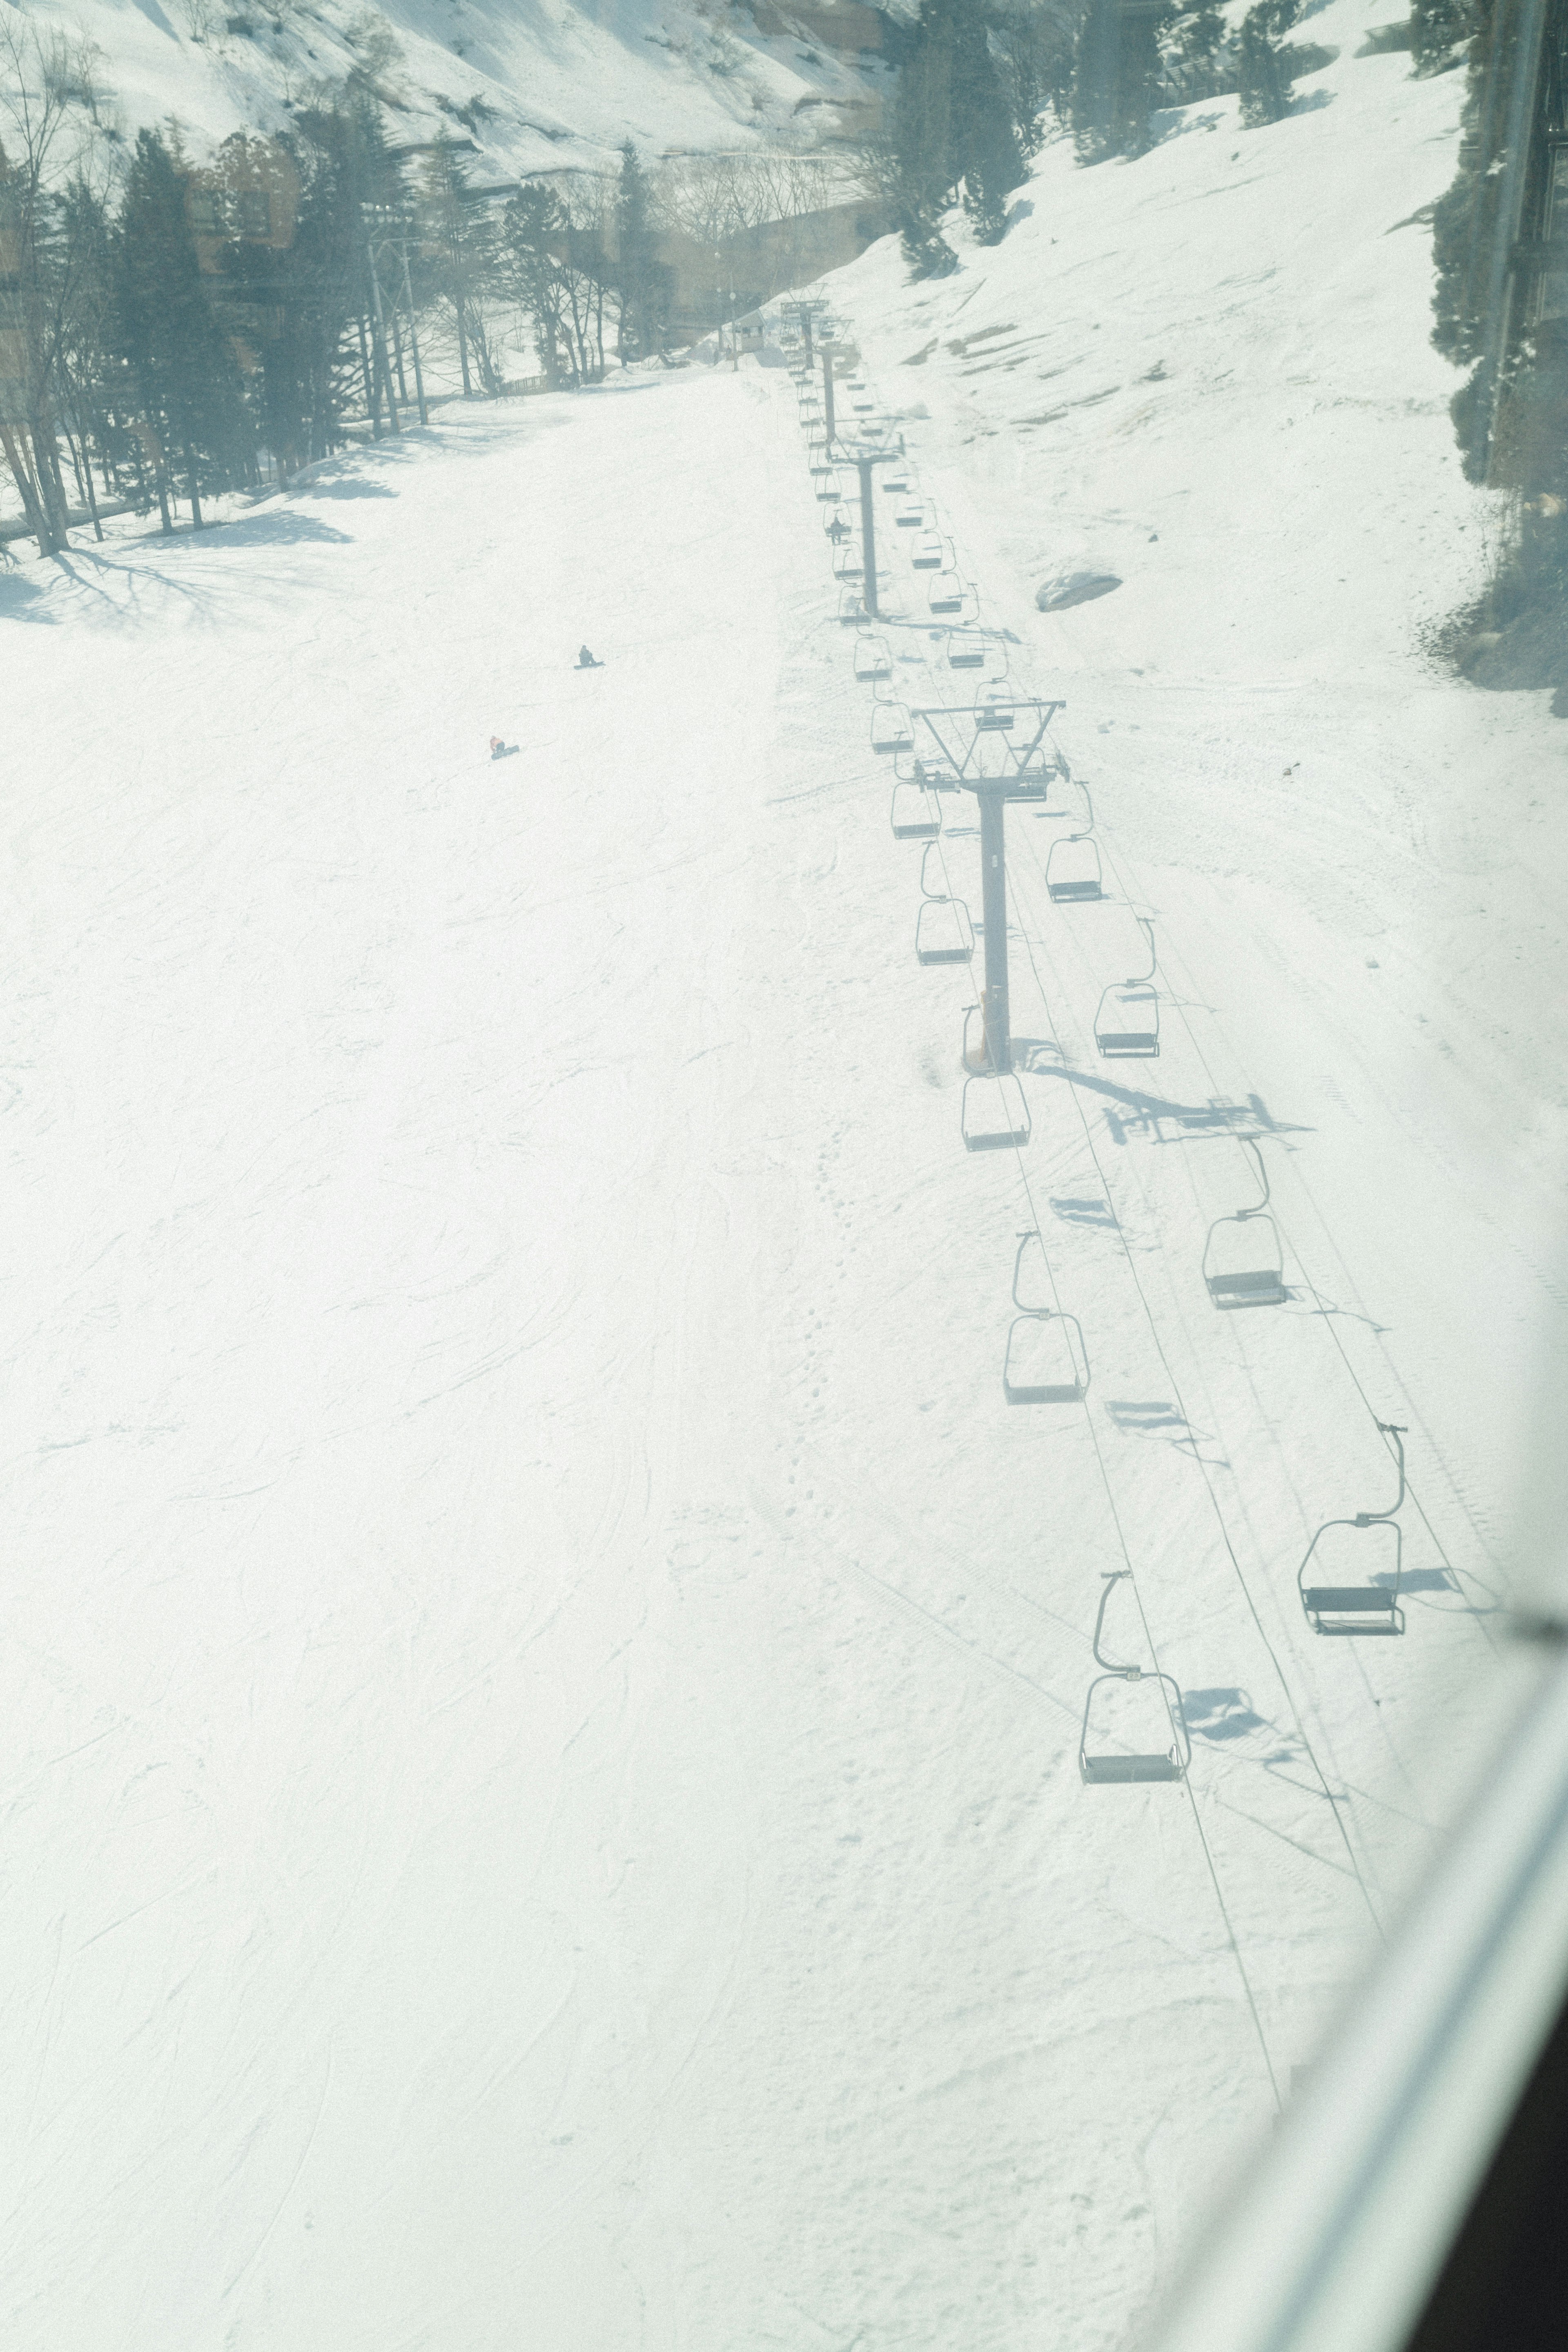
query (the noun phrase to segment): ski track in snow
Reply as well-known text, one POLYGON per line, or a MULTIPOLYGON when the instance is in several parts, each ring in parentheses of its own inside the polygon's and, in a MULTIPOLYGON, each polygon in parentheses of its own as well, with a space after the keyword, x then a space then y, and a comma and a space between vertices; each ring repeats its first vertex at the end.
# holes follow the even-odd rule
MULTIPOLYGON (((1447 176, 1458 89, 1348 56, 1365 11, 1336 0, 1334 105, 1256 135, 1196 107, 1142 166, 1077 174, 1051 150, 1007 243, 920 289, 877 247, 835 285, 881 393, 909 402, 910 451, 1022 690, 1067 693, 1056 736, 1095 795, 1110 898, 1067 907, 1044 887, 1055 815, 1009 817, 1013 1007, 1034 1131, 1019 1153, 963 1154, 957 1048, 972 974, 914 961, 919 846, 888 838, 887 794, 785 374, 749 364, 449 417, 430 434, 345 457, 210 536, 77 545, 8 635, 8 1451, 6 2067, 11 2341, 315 2347, 887 2347, 1122 2344, 1226 2168, 1246 2159, 1432 1848, 1520 1680, 1500 1636, 1532 1379, 1561 1354, 1557 1138, 1559 862, 1530 807, 1552 740, 1538 698, 1486 698, 1422 667, 1411 602, 1461 575, 1483 502, 1458 481, 1423 318, 1425 253, 1382 234, 1447 176), (1293 1579, 1314 1527, 1393 1496, 1378 1416, 1410 1423, 1404 1642, 1322 1642, 1303 1622, 1293 1579), (1186 1786, 1084 1790, 1076 1759, 1101 1576, 1125 1566, 1105 1640, 1180 1684, 1194 1747, 1186 1786), (1008 1410, 1000 1387, 1016 1235, 1035 1226, 1091 1359, 1086 1407, 1008 1410), (1209 1225, 1255 1197, 1247 1135, 1261 1134, 1288 1260, 1286 1306, 1216 1316, 1200 1276, 1209 1225), (1102 1063, 1091 1023, 1139 939, 1130 909, 1155 920, 1162 1053, 1102 1063), (1002 404, 1082 357, 1106 342, 1026 467, 1002 404), (1058 617, 1035 613, 1032 583, 1082 552, 1125 568, 1122 590, 1058 617), (1162 281, 1191 199, 1213 197, 1190 302, 1162 281), (1311 305, 1349 323, 1328 358, 1311 305), (1289 360, 1317 371, 1297 422, 1289 360)), ((959 698, 902 544, 886 534, 900 696, 959 698)), ((950 803, 942 855, 979 912, 971 814, 950 803)))

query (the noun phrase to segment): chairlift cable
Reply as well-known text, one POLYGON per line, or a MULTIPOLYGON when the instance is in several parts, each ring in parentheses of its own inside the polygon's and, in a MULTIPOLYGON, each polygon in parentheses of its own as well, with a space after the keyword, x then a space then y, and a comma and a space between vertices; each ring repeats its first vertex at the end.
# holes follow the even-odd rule
MULTIPOLYGON (((1289 1705, 1301 1742, 1328 1805, 1363 1898, 1380 1939, 1384 1937, 1384 1927, 1363 1870, 1302 1717, 1301 1709, 1276 1649, 1265 1627, 1235 1546, 1222 1506, 1202 1454, 1194 1449, 1194 1458, 1207 1493, 1219 1532, 1255 1626, 1289 1705)), ((1136 1288, 1153 1342, 1183 1416, 1186 1417, 1181 1391, 1124 1230, 1118 1224, 1118 1234, 1122 1255, 1136 1288)), ((1041 978, 1028 926, 1020 923, 1019 929, 1056 1049, 1062 1052, 1049 998, 1041 978)), ((1088 1148, 1108 1199, 1113 1197, 1077 1087, 1070 1089, 1088 1148)))
MULTIPOLYGON (((1379 1414, 1344 1345, 1332 1313, 1299 1248, 1292 1241, 1289 1245, 1319 1317, 1327 1329, 1354 1389, 1373 1424, 1381 1426, 1379 1414)), ((1499 1597, 1474 1570, 1461 1570, 1450 1558, 1429 1517, 1414 1480, 1406 1472, 1406 1486, 1409 1496, 1445 1569, 1461 1588, 1466 1581, 1477 1587, 1495 1602, 1499 1597)), ((1210 1086, 1215 1087, 1216 1078, 1186 1011, 1185 1000, 1172 1000, 1210 1086)), ((1468 1613, 1495 1656, 1501 1653, 1485 1616, 1472 1606, 1468 1613)), ((1406 1398, 1407 1407, 1419 1421, 1418 1409, 1405 1390, 1403 1377, 1391 1363, 1390 1374, 1406 1398)), ((1108 846, 1107 855, 1125 892, 1126 885, 1114 853, 1108 846)), ((1310 1200, 1313 1199, 1309 1186, 1299 1167, 1296 1177, 1310 1200)), ((1474 1528, 1473 1517, 1460 1496, 1460 1508, 1474 1528)), ((1320 1222, 1328 1234, 1327 1223, 1318 1211, 1320 1222)), ((1285 1231, 1277 1211, 1276 1223, 1285 1231)))
MULTIPOLYGON (((1278 2077, 1241 1945, 1225 1895, 1213 1850, 1202 1819, 1197 1793, 1189 1775, 1183 1775, 1193 1820, 1224 1929, 1240 1981, 1277 2109, 1283 2106, 1278 2077)), ((1093 1412, 1087 1397, 1082 1400, 1083 1414, 1129 1586, 1132 1593, 1149 1654, 1161 1678, 1161 1689, 1174 1747, 1184 1736, 1184 1726, 1178 1727, 1172 1713, 1168 1681, 1162 1664, 1159 1649, 1147 1615, 1093 1412)), ((1060 1295, 1022 1150, 1015 1147, 1015 1156, 1033 1228, 1039 1241, 1054 1309, 1061 1314, 1060 1295)), ((952 883, 939 835, 939 860, 951 895, 952 883)))

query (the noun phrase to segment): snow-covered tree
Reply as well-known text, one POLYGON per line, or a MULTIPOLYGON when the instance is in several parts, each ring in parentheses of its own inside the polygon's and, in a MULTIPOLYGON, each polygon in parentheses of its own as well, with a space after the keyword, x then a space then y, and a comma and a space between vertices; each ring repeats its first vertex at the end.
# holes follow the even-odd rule
POLYGON ((1282 37, 1298 19, 1300 0, 1258 0, 1242 21, 1237 42, 1237 82, 1241 122, 1247 128, 1261 127, 1282 119, 1289 112, 1291 101, 1291 72, 1289 56, 1281 47, 1282 37))

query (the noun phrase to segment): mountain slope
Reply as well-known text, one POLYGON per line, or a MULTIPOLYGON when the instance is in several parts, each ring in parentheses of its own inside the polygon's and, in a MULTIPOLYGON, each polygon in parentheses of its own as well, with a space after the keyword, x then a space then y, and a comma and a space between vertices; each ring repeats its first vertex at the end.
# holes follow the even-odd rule
POLYGON ((200 0, 32 0, 28 23, 97 45, 104 88, 128 131, 176 114, 199 143, 243 128, 279 131, 318 79, 342 76, 375 40, 394 37, 403 56, 379 73, 397 136, 427 139, 460 106, 488 161, 508 173, 566 167, 603 168, 626 136, 649 152, 808 143, 863 119, 882 71, 875 58, 778 30, 761 34, 748 11, 698 0, 391 0, 385 8, 367 8, 362 0, 290 0, 283 9, 200 0))

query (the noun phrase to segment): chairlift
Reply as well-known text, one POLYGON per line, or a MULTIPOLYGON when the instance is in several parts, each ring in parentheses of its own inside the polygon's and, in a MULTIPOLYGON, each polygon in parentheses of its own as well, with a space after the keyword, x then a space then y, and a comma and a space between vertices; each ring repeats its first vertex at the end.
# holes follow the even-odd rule
POLYGON ((932 576, 928 594, 928 608, 933 615, 957 614, 963 609, 966 593, 965 585, 956 573, 950 572, 939 572, 932 576))
POLYGON ((815 494, 818 501, 842 505, 847 495, 844 476, 835 469, 818 477, 816 481, 815 494))
POLYGON ((922 783, 900 780, 895 784, 891 799, 890 824, 893 838, 900 840, 932 840, 941 834, 942 814, 940 798, 922 783))
POLYGON ((982 639, 955 631, 949 631, 946 641, 946 656, 949 667, 953 669, 981 669, 986 667, 987 650, 982 639))
POLYGON ((1080 1403, 1086 1399, 1090 1379, 1086 1348, 1079 1319, 1050 1304, 1032 1307, 1018 1295, 1025 1257, 1031 1241, 1043 1257, 1043 1248, 1037 1230, 1020 1234, 1013 1281, 1013 1300, 1016 1314, 1008 1332, 1004 1362, 1004 1391, 1008 1404, 1080 1403))
MULTIPOLYGON (((1104 1657, 1100 1645, 1107 1603, 1113 1584, 1131 1572, 1125 1569, 1106 1574, 1093 1643, 1094 1658, 1104 1671, 1091 1682, 1086 1699, 1079 1748, 1080 1777, 1087 1786, 1183 1781, 1191 1761, 1191 1742, 1184 1720, 1181 1691, 1174 1678, 1161 1671, 1114 1664, 1104 1657), (1100 1748, 1089 1752, 1091 1720, 1095 1714, 1095 1695, 1109 1683, 1160 1685, 1159 1704, 1170 1738, 1166 1748, 1138 1751, 1100 1748)), ((1104 1738, 1104 1728, 1096 1727, 1096 1738, 1104 1738)))
MULTIPOLYGON (((1399 1604, 1402 1570, 1402 1531, 1395 1519, 1406 1494, 1403 1426, 1379 1423, 1379 1431, 1394 1442, 1398 1469, 1398 1495, 1389 1509, 1328 1521, 1315 1532, 1298 1572, 1298 1586, 1307 1620, 1316 1633, 1326 1635, 1403 1635, 1406 1622, 1399 1604), (1384 1530, 1394 1540, 1382 1548, 1392 1562, 1391 1581, 1344 1585, 1308 1584, 1307 1573, 1321 1543, 1336 1529, 1351 1530, 1350 1548, 1359 1566, 1370 1556, 1362 1538, 1384 1530)), ((1346 1548, 1345 1538, 1329 1545, 1328 1557, 1346 1548)))
POLYGON ((833 569, 835 577, 841 581, 860 581, 864 575, 864 562, 862 551, 858 541, 851 538, 836 544, 833 552, 833 569))
POLYGON ((965 1010, 963 1062, 974 1073, 966 1079, 961 1105, 961 1127, 965 1147, 970 1152, 1023 1147, 1029 1141, 1032 1122, 1021 1082, 1015 1073, 991 1069, 982 1024, 979 1061, 972 1045, 972 1022, 983 1008, 974 1004, 965 1010))
POLYGON ((1284 1304, 1289 1297, 1285 1284, 1282 1241, 1269 1207, 1269 1176, 1256 1139, 1239 1139, 1254 1157, 1262 1190, 1258 1202, 1216 1220, 1208 1232, 1203 1260, 1203 1272, 1212 1302, 1221 1310, 1284 1304))
POLYGON ((1149 940, 1150 964, 1148 972, 1112 984, 1104 991, 1095 1017, 1094 1031, 1098 1051, 1106 1058, 1155 1058, 1160 1052, 1158 995, 1152 984, 1156 962, 1152 926, 1147 918, 1138 918, 1149 940))
POLYGON ((828 445, 825 439, 814 439, 808 445, 808 469, 813 477, 819 478, 828 475, 835 470, 835 464, 828 445))
POLYGON ((928 898, 922 902, 917 917, 916 960, 923 966, 970 962, 974 951, 974 933, 966 904, 962 899, 928 898))
POLYGON ((866 635, 857 643, 854 657, 854 674, 857 680, 862 682, 873 682, 889 677, 892 670, 891 656, 886 640, 877 635, 866 635))
POLYGON ((1052 900, 1068 902, 1099 899, 1102 895, 1102 870, 1098 848, 1092 838, 1094 818, 1088 787, 1084 788, 1086 814, 1082 826, 1055 842, 1047 861, 1046 877, 1047 894, 1052 900))
POLYGON ((926 510, 922 501, 910 499, 895 509, 894 520, 895 527, 901 530, 917 530, 924 527, 926 510))
POLYGON ((858 627, 863 626, 868 616, 861 590, 849 583, 840 586, 837 615, 840 624, 858 627))
POLYGON ((871 747, 874 752, 886 755, 911 749, 913 742, 913 723, 907 707, 897 700, 878 701, 873 710, 871 724, 871 747))
POLYGON ((917 538, 911 549, 911 566, 916 570, 939 572, 948 568, 946 559, 948 551, 941 536, 935 533, 926 532, 917 538))
POLYGON ((929 841, 923 852, 920 879, 922 901, 917 919, 916 949, 917 960, 922 966, 970 961, 974 952, 974 933, 966 903, 951 895, 939 843, 929 841))
POLYGON ((1011 731, 1015 724, 1016 713, 1014 703, 1005 688, 999 684, 983 688, 973 707, 977 732, 1011 731))
POLYGON ((884 492, 903 496, 910 493, 912 487, 912 477, 907 468, 894 467, 881 476, 880 486, 884 492))

